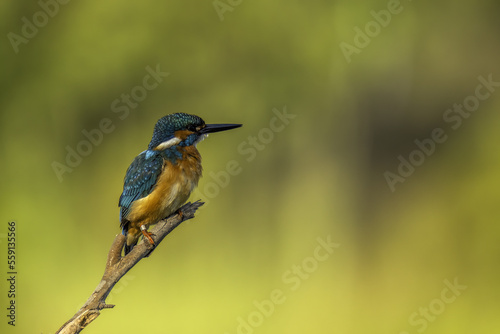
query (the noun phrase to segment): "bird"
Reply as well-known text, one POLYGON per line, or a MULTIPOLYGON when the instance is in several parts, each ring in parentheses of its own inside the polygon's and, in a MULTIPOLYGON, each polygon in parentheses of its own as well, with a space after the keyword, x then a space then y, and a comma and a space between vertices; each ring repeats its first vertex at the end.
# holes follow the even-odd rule
POLYGON ((123 191, 119 199, 120 215, 120 226, 126 239, 123 249, 125 255, 129 254, 142 234, 150 243, 155 246, 151 233, 147 231, 149 226, 158 222, 176 212, 182 213, 178 210, 187 200, 202 175, 201 157, 196 145, 211 133, 223 131, 241 127, 243 124, 206 124, 204 120, 198 116, 185 113, 173 113, 160 118, 155 125, 152 137, 147 149, 139 154, 128 167, 124 179, 123 191))

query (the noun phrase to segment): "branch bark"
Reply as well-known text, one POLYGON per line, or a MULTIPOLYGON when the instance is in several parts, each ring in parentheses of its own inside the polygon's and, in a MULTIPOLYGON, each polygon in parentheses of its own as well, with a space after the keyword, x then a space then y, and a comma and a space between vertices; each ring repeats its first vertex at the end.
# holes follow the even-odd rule
MULTIPOLYGON (((99 316, 102 309, 115 307, 105 303, 107 297, 117 282, 134 266, 143 258, 150 255, 154 248, 147 242, 142 242, 135 246, 131 252, 124 257, 120 256, 125 240, 125 236, 120 233, 115 238, 109 252, 103 277, 93 293, 86 302, 74 316, 59 328, 56 334, 70 334, 79 333, 89 324, 99 316)), ((188 203, 179 209, 181 213, 178 213, 158 222, 152 229, 153 237, 156 248, 167 235, 184 221, 193 218, 196 210, 205 203, 199 201, 192 203, 188 203)))

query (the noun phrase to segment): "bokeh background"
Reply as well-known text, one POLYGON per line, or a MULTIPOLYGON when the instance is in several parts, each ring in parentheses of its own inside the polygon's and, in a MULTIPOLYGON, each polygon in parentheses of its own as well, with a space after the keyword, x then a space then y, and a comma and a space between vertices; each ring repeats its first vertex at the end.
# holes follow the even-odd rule
POLYGON ((198 146, 204 158, 204 177, 192 199, 204 198, 207 202, 194 219, 178 227, 151 256, 130 271, 107 299, 117 307, 105 311, 84 333, 424 333, 497 333, 500 328, 500 279, 499 194, 500 91, 499 44, 498 1, 362 1, 141 1, 69 1, 65 4, 43 1, 1 2, 0 149, 1 331, 9 333, 53 333, 79 309, 99 282, 111 242, 119 230, 117 203, 126 169, 134 157, 147 147, 155 121, 169 112, 195 113, 210 123, 244 123, 244 128, 211 136, 198 146), (7 221, 17 221, 17 326, 7 326, 6 257, 7 221), (428 142, 436 128, 447 138, 423 158, 415 141, 428 142), (154 89, 144 90, 144 77, 158 68, 163 73, 154 89), (79 148, 87 155, 71 160, 72 168, 66 162, 68 152, 79 148), (459 113, 447 110, 465 102, 475 111, 459 113), (222 176, 231 160, 240 168, 227 179, 222 176), (336 244, 331 254, 321 247, 319 240, 336 244), (417 167, 399 167, 412 156, 417 167), (57 176, 54 165, 70 168, 57 176), (89 149, 86 132, 96 135, 89 149), (104 121, 107 133, 94 134, 104 121), (478 89, 482 78, 494 84, 478 89), (280 303, 268 304, 274 292, 280 303))

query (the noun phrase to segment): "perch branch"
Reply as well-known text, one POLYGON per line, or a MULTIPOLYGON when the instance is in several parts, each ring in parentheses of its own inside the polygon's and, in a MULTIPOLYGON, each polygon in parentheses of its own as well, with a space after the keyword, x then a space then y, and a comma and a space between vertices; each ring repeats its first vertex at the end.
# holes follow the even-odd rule
MULTIPOLYGON (((115 238, 109 252, 103 277, 95 290, 87 301, 73 317, 60 327, 56 334, 68 334, 79 333, 90 323, 99 316, 102 309, 108 308, 112 308, 115 306, 104 303, 107 297, 117 282, 134 266, 142 259, 150 254, 154 248, 147 242, 142 242, 135 246, 131 252, 122 258, 121 253, 125 240, 125 236, 120 233, 115 238)), ((153 239, 157 247, 166 236, 181 223, 186 220, 193 218, 197 209, 205 203, 199 201, 192 203, 188 203, 179 209, 183 214, 178 213, 158 222, 151 230, 153 239)))

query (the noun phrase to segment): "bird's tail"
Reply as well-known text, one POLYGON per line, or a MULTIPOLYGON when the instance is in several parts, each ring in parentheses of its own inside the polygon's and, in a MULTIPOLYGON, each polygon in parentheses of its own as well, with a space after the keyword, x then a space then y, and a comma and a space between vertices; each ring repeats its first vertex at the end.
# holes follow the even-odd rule
POLYGON ((134 242, 130 245, 129 246, 126 242, 124 245, 124 256, 125 256, 132 251, 132 250, 137 243, 137 241, 134 242))
POLYGON ((132 238, 132 241, 128 236, 129 222, 125 222, 122 226, 122 234, 125 236, 126 240, 123 248, 124 256, 131 252, 135 245, 137 245, 138 239, 139 238, 132 238))

